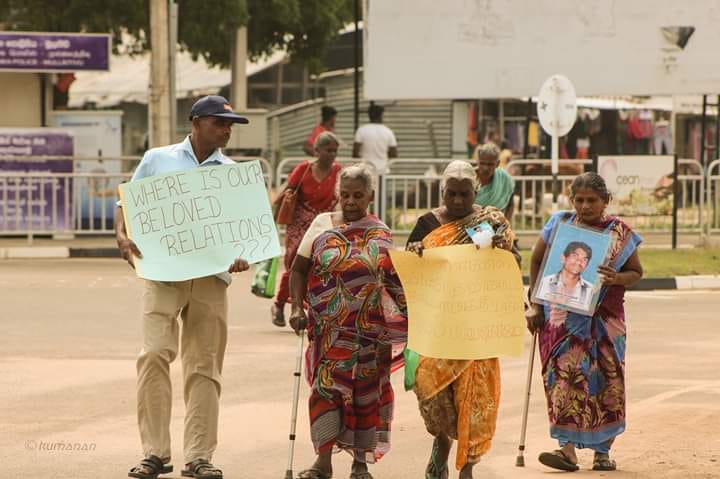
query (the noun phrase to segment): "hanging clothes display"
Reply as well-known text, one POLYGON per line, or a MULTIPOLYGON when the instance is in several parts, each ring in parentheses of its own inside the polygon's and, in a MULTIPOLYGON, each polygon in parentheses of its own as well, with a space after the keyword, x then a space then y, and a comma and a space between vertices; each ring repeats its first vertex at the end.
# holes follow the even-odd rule
POLYGON ((672 135, 670 121, 663 115, 654 123, 653 138, 653 153, 656 155, 668 155, 673 153, 672 148, 672 135))
POLYGON ((648 110, 632 111, 628 120, 628 124, 627 128, 630 147, 629 153, 640 154, 650 154, 650 142, 653 132, 653 116, 651 111, 648 110))

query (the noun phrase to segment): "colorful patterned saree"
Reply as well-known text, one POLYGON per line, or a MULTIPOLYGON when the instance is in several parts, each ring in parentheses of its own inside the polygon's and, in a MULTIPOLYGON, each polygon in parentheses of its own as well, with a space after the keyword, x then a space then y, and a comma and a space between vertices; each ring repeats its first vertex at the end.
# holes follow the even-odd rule
MULTIPOLYGON (((489 450, 495 431, 500 395, 500 369, 498 359, 468 360, 437 359, 421 356, 416 375, 415 391, 418 397, 420 411, 429 433, 436 437, 441 433, 458 441, 456 467, 459 471, 468 463, 474 464, 489 450)), ((502 248, 511 251, 514 237, 503 212, 493 207, 487 207, 460 220, 437 227, 422 240, 424 248, 472 243, 464 228, 488 221, 495 230, 504 225, 508 226, 504 231, 502 248)))
POLYGON ((390 230, 374 216, 369 215, 361 220, 329 230, 319 236, 313 243, 312 266, 308 281, 308 301, 310 309, 308 328, 310 343, 306 354, 308 378, 312 390, 309 402, 312 440, 317 453, 345 449, 358 461, 371 463, 380 459, 390 449, 390 428, 393 415, 394 397, 389 374, 402 366, 402 352, 407 336, 406 306, 402 288, 389 256, 392 240, 390 230))
POLYGON ((286 226, 285 239, 284 271, 281 280, 276 299, 276 304, 281 308, 290 300, 289 275, 300 244, 306 232, 313 221, 318 214, 334 210, 337 203, 335 192, 337 177, 341 168, 339 164, 334 164, 332 170, 324 180, 318 183, 310 172, 305 170, 311 167, 310 161, 297 166, 292 172, 288 181, 290 186, 300 189, 300 193, 291 223, 286 226))
MULTIPOLYGON (((547 401, 551 436, 557 439, 561 445, 572 443, 581 448, 589 448, 599 452, 608 453, 613 439, 625 430, 625 387, 624 380, 626 337, 626 329, 623 304, 625 287, 614 285, 602 288, 598 309, 592 317, 566 311, 545 305, 545 324, 539 335, 542 370, 547 401)), ((611 234, 613 238, 609 253, 610 265, 619 271, 636 250, 642 239, 620 220, 612 216, 594 226, 611 234)), ((575 221, 575 213, 559 212, 551 217, 543 230, 543 238, 546 244, 550 244, 555 226, 562 221, 575 221)))

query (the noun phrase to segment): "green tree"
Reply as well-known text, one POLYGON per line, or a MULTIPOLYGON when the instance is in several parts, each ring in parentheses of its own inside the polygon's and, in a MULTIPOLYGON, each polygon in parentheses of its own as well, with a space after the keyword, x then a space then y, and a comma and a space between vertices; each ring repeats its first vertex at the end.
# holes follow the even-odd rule
MULTIPOLYGON (((201 56, 212 65, 229 66, 234 33, 240 26, 247 25, 249 56, 254 59, 278 49, 284 49, 291 55, 307 63, 313 73, 319 71, 326 48, 342 27, 353 20, 353 0, 179 0, 179 22, 178 35, 180 47, 196 57, 201 56)), ((0 26, 6 30, 27 31, 113 33, 114 52, 140 53, 150 48, 148 0, 1 0, 0 5, 0 26)))

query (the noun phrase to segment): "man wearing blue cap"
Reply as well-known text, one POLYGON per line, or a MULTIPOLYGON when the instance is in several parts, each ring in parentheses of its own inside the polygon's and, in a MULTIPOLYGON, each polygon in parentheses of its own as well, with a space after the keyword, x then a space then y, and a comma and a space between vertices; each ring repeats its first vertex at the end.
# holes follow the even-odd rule
MULTIPOLYGON (((158 475, 172 472, 170 433, 172 393, 169 369, 178 352, 179 340, 184 379, 184 397, 186 408, 184 439, 185 466, 181 476, 208 479, 222 479, 224 473, 210 462, 217 445, 219 403, 222 368, 227 339, 227 287, 231 281, 231 274, 248 270, 249 264, 241 258, 237 258, 226 272, 213 276, 178 282, 160 282, 146 280, 143 298, 143 347, 137 360, 137 413, 144 458, 127 476, 142 479, 156 479, 158 475), (182 319, 182 339, 179 332, 178 316, 182 319)), ((181 170, 234 163, 219 151, 228 144, 233 123, 248 124, 247 119, 234 113, 228 101, 220 96, 205 96, 192 105, 190 117, 192 124, 191 134, 180 143, 152 149, 146 152, 131 181, 181 170)), ((116 211, 116 238, 122 257, 133 266, 133 258, 143 256, 127 234, 120 204, 116 211)))

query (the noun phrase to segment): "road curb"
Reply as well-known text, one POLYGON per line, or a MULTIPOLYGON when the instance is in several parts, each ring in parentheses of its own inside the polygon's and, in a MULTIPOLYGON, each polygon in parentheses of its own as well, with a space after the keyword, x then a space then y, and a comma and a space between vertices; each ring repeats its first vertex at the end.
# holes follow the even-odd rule
POLYGON ((69 258, 121 258, 118 248, 69 248, 69 258))
POLYGON ((70 257, 70 248, 62 246, 36 247, 27 246, 29 247, 16 247, 4 248, 0 254, 0 259, 62 259, 70 257))

